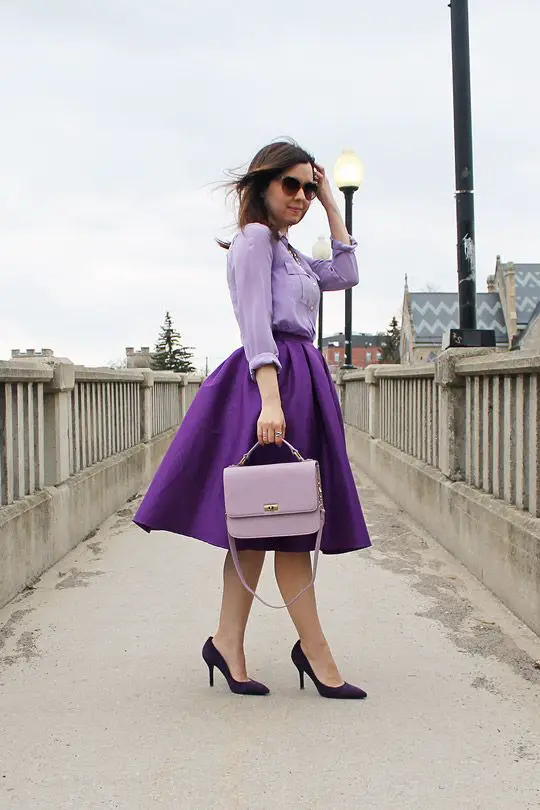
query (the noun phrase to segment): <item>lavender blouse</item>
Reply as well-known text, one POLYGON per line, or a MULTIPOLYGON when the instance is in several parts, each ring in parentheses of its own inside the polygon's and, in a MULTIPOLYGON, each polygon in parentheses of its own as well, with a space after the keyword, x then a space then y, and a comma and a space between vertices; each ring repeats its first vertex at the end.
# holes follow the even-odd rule
POLYGON ((352 237, 350 246, 332 238, 332 260, 314 260, 294 250, 298 260, 288 251, 288 239, 284 236, 277 242, 266 225, 252 222, 235 236, 228 252, 227 271, 229 288, 236 318, 240 327, 241 337, 252 378, 259 367, 273 363, 279 372, 281 367, 273 331, 294 333, 314 340, 316 316, 320 300, 320 292, 342 290, 355 286, 359 280, 356 258, 354 253, 357 243, 352 237))

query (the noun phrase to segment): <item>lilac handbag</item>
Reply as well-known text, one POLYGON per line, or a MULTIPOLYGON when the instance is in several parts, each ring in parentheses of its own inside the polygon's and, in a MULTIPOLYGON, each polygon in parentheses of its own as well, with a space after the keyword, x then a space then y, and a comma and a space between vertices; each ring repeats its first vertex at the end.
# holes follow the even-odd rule
POLYGON ((315 581, 325 516, 319 466, 317 461, 310 459, 305 460, 293 446, 284 440, 283 444, 293 453, 299 463, 280 463, 264 465, 244 466, 259 444, 255 444, 242 458, 239 463, 225 468, 224 477, 225 510, 231 554, 240 579, 245 588, 264 604, 273 608, 288 607, 313 585, 315 581), (269 538, 311 534, 317 532, 313 565, 312 581, 290 601, 281 605, 272 605, 261 598, 247 583, 242 572, 236 545, 236 539, 269 538))

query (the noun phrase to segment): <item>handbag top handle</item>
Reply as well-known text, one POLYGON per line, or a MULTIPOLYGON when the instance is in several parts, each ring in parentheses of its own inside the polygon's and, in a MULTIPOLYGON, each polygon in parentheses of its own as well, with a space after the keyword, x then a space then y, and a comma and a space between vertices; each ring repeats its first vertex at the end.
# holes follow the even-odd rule
MULTIPOLYGON (((261 446, 258 441, 251 448, 241 459, 236 466, 244 466, 245 464, 256 449, 261 446)), ((305 460, 296 448, 293 447, 290 443, 283 439, 283 443, 288 448, 298 461, 305 461, 305 460)))

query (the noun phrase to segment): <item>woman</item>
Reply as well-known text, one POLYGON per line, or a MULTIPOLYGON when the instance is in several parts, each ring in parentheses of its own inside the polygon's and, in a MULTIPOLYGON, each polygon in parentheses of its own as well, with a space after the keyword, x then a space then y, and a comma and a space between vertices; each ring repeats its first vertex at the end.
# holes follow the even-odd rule
MULTIPOLYGON (((313 344, 316 317, 321 291, 349 289, 359 282, 354 252, 356 245, 347 232, 323 168, 294 142, 280 141, 262 148, 242 175, 230 187, 237 194, 239 231, 231 243, 219 243, 228 250, 228 280, 234 311, 240 327, 243 348, 234 352, 203 384, 153 480, 134 520, 145 530, 168 530, 229 549, 224 510, 223 468, 238 461, 256 440, 264 447, 255 452, 255 464, 288 461, 288 452, 282 445, 285 438, 305 457, 319 460, 326 514, 322 551, 330 555, 368 548, 370 542, 347 456, 340 406, 324 359, 313 344), (333 259, 327 261, 313 260, 296 251, 288 241, 289 229, 303 219, 316 197, 325 208, 332 238, 333 259)), ((209 668, 211 686, 214 667, 220 669, 235 694, 267 694, 269 688, 248 678, 244 654, 244 637, 253 597, 242 585, 228 551, 225 559, 223 596, 218 630, 204 645, 203 657, 209 668)), ((333 698, 365 698, 364 690, 343 682, 319 622, 314 588, 310 588, 288 610, 300 637, 290 655, 300 674, 301 689, 307 672, 322 696, 333 698)), ((310 582, 312 573, 310 551, 314 549, 315 535, 237 542, 243 573, 251 588, 256 589, 267 549, 275 551, 275 575, 284 600, 289 601, 310 582)))

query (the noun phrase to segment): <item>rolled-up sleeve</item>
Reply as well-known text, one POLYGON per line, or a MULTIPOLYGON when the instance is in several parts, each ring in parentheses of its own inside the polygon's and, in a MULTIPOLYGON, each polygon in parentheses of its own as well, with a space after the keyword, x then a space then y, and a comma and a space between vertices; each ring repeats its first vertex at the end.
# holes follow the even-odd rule
POLYGON ((327 260, 315 260, 305 256, 311 268, 318 278, 321 291, 336 291, 348 289, 358 284, 359 276, 355 250, 358 244, 351 236, 351 244, 347 245, 335 239, 331 238, 332 258, 327 260))
POLYGON ((272 332, 272 270, 273 252, 271 231, 265 226, 257 222, 248 225, 238 234, 231 249, 233 251, 234 273, 237 301, 237 315, 245 354, 248 361, 251 378, 255 379, 256 370, 265 365, 274 365, 279 372, 281 368, 277 348, 272 332))

